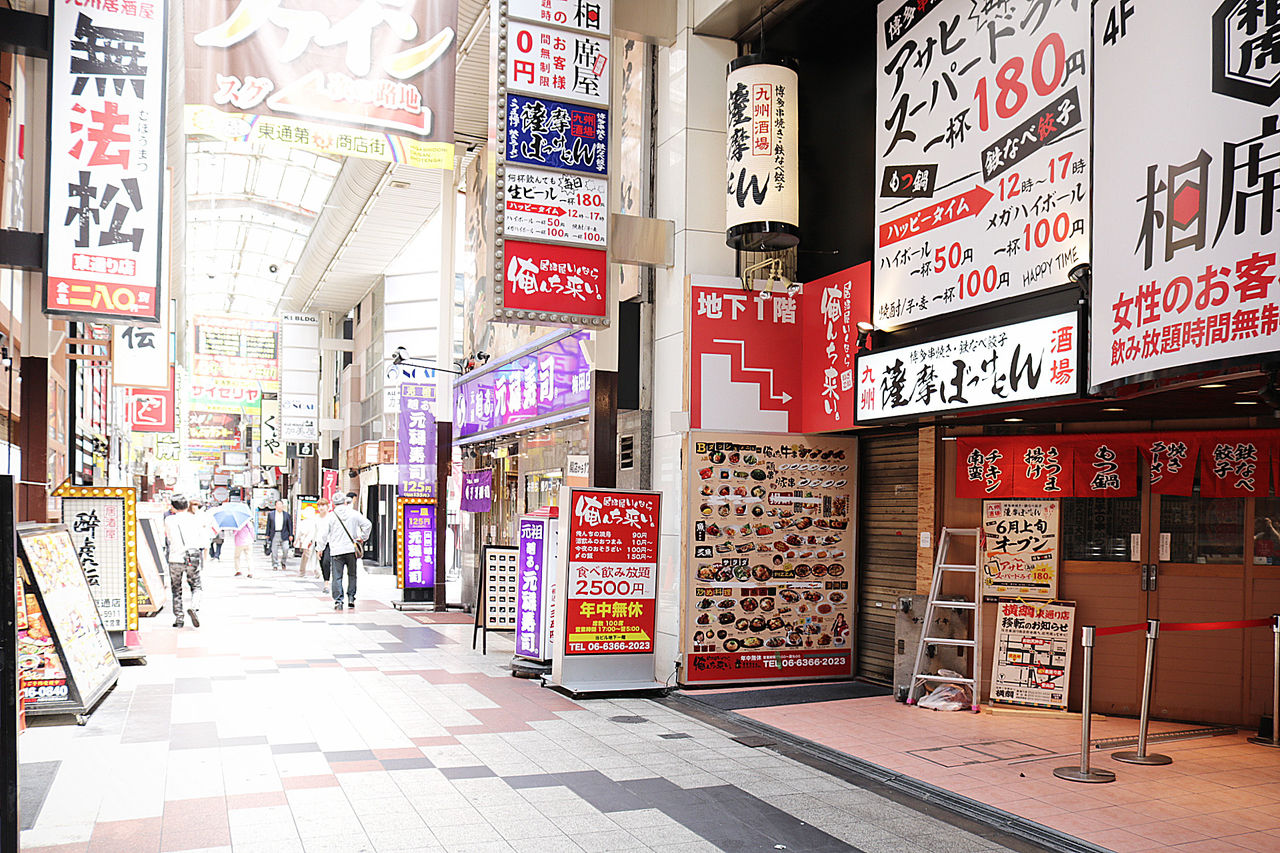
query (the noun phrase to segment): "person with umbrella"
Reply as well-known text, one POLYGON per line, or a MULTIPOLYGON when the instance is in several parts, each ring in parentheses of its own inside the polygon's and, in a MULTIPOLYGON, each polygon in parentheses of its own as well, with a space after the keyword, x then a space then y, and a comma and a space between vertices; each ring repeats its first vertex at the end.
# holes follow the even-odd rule
POLYGON ((234 551, 235 575, 240 576, 247 573, 247 577, 252 577, 251 560, 251 552, 254 536, 252 510, 244 503, 226 503, 214 509, 214 522, 220 529, 235 530, 233 539, 234 551))

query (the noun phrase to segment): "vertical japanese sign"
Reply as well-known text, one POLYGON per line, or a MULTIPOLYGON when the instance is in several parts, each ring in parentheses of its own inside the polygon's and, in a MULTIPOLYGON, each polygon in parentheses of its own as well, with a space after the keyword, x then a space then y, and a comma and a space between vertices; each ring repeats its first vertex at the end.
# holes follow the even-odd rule
POLYGON ((990 696, 992 702, 1048 708, 1066 708, 1068 698, 1075 609, 1074 602, 1025 603, 1001 600, 997 603, 995 644, 990 696))
POLYGON ((124 389, 126 416, 131 431, 153 433, 173 433, 176 425, 176 407, 175 376, 176 368, 169 366, 169 386, 163 389, 138 388, 128 387, 124 389))
POLYGON ((493 472, 491 468, 477 471, 467 471, 463 473, 462 488, 458 506, 461 511, 472 512, 487 512, 491 510, 493 493, 493 472))
POLYGON ((162 307, 160 327, 128 324, 114 325, 112 331, 113 339, 111 364, 113 384, 119 387, 146 388, 164 388, 168 385, 173 362, 169 354, 168 309, 162 307))
POLYGON ((286 447, 281 432, 280 402, 276 396, 264 397, 261 402, 261 424, 258 433, 260 445, 260 464, 265 467, 287 465, 286 447))
POLYGON ((52 7, 52 49, 49 61, 48 172, 49 197, 46 207, 45 313, 111 320, 158 321, 163 307, 159 284, 163 277, 161 236, 166 178, 164 166, 167 1, 97 4, 93 9, 58 3, 52 7))
MULTIPOLYGON (((877 225, 874 323, 889 328, 1067 283, 1069 270, 1089 260, 1089 4, 1023 0, 976 4, 967 0, 889 0, 878 5, 877 52, 877 225)), ((1163 77, 1158 86, 1171 94, 1177 90, 1163 77)), ((1121 85, 1133 100, 1128 78, 1121 85)))
POLYGON ((505 49, 496 55, 499 100, 495 103, 493 119, 497 143, 496 153, 493 279, 503 283, 495 289, 495 316, 500 320, 540 324, 600 327, 609 325, 607 245, 608 227, 608 142, 611 69, 610 1, 576 0, 525 1, 494 5, 493 32, 505 49))
POLYGON ((573 488, 570 497, 570 514, 566 547, 568 564, 565 620, 565 655, 653 654, 656 618, 658 549, 661 496, 656 493, 573 488))
POLYGON ((894 418, 919 416, 931 412, 1003 406, 1013 403, 1077 395, 1080 387, 1078 315, 1073 312, 907 347, 857 356, 857 421, 861 423, 894 418))
POLYGON ((849 428, 854 418, 854 327, 868 318, 870 301, 870 264, 863 264, 805 284, 800 292, 745 291, 736 280, 692 277, 689 286, 689 408, 692 428, 752 430, 779 432, 816 432, 849 428))
POLYGON ((436 485, 436 422, 430 407, 435 395, 435 384, 402 382, 400 386, 400 404, 397 441, 397 460, 399 467, 399 495, 406 497, 434 497, 436 485))
POLYGON ((549 517, 529 516, 520 519, 518 535, 519 547, 519 564, 517 580, 517 604, 518 616, 515 651, 517 655, 535 660, 548 660, 552 656, 550 635, 551 619, 550 609, 555 599, 554 581, 555 575, 557 520, 549 517))
POLYGON ((328 154, 392 161, 427 168, 450 168, 452 160, 457 0, 422 0, 410 3, 374 3, 355 0, 293 0, 286 9, 278 0, 201 3, 187 10, 186 87, 190 130, 224 137, 273 141, 328 154))
POLYGON ((136 630, 138 626, 138 577, 135 496, 133 489, 63 486, 54 492, 61 500, 62 520, 70 531, 72 543, 102 616, 104 626, 110 631, 136 630))
POLYGON ((726 212, 727 244, 741 251, 779 250, 799 243, 798 118, 798 75, 791 61, 753 54, 735 59, 728 67, 726 122, 727 143, 726 212))
POLYGON ((280 329, 280 386, 281 434, 286 442, 313 442, 319 440, 320 324, 317 315, 286 313, 281 316, 280 329))
POLYGON ((982 595, 996 596, 1051 599, 1056 597, 1060 554, 1059 539, 1059 502, 1055 500, 991 500, 983 502, 982 553, 982 595))
POLYGON ((436 505, 434 500, 418 500, 399 497, 397 501, 397 546, 396 550, 397 588, 433 588, 435 579, 436 551, 436 505))
POLYGON ((1246 0, 1200 0, 1179 4, 1176 14, 1151 0, 1127 0, 1121 4, 1100 4, 1095 15, 1097 155, 1094 206, 1109 225, 1095 236, 1090 365, 1092 385, 1193 365, 1271 353, 1280 348, 1280 268, 1277 264, 1276 212, 1280 199, 1280 6, 1246 0), (1126 145, 1122 140, 1142 138, 1142 145, 1126 145))

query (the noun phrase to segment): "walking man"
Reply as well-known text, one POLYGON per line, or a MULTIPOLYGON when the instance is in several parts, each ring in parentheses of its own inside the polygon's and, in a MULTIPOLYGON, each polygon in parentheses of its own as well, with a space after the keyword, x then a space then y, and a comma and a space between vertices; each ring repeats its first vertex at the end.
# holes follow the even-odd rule
POLYGON ((270 545, 270 551, 273 569, 280 570, 287 568, 287 547, 291 548, 294 537, 293 522, 291 514, 287 512, 285 502, 281 500, 276 503, 276 509, 268 514, 266 534, 270 545))
POLYGON ((336 494, 332 501, 335 509, 328 515, 328 528, 318 532, 316 548, 322 550, 327 544, 330 555, 331 587, 335 610, 343 610, 343 575, 345 567, 348 580, 347 599, 348 605, 354 609, 356 595, 357 577, 356 573, 358 554, 372 529, 372 524, 367 518, 349 506, 349 498, 343 494, 336 494))
POLYGON ((175 496, 170 503, 175 512, 164 519, 170 573, 172 608, 175 618, 173 627, 180 628, 184 626, 182 581, 185 574, 192 597, 185 612, 190 618, 194 627, 199 627, 199 596, 202 591, 201 566, 203 553, 202 536, 202 523, 189 510, 189 502, 181 496, 175 496))

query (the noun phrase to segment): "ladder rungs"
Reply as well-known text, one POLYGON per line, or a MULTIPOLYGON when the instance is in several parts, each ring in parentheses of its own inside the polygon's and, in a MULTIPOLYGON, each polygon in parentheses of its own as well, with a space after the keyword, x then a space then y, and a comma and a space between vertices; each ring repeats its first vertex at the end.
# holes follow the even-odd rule
POLYGON ((952 646, 971 647, 975 647, 975 641, 971 639, 937 638, 931 637, 926 637, 924 642, 932 644, 952 646))
POLYGON ((948 600, 936 600, 931 603, 934 608, 971 609, 975 609, 975 602, 964 600, 946 601, 948 600))
POLYGON ((925 674, 919 674, 913 677, 917 681, 933 681, 946 683, 969 684, 973 684, 975 679, 962 677, 947 677, 925 674))
POLYGON ((939 569, 946 571, 954 571, 975 572, 978 570, 976 566, 972 565, 954 564, 940 564, 939 569))

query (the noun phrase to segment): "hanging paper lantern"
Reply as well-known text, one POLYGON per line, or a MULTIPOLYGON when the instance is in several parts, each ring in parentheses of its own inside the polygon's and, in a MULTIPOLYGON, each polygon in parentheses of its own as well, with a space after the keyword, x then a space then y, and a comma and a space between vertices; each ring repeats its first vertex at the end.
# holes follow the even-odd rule
POLYGON ((740 57, 729 64, 726 107, 727 133, 726 243, 738 251, 774 251, 793 247, 800 242, 797 154, 798 76, 794 60, 762 54, 753 54, 740 57))

